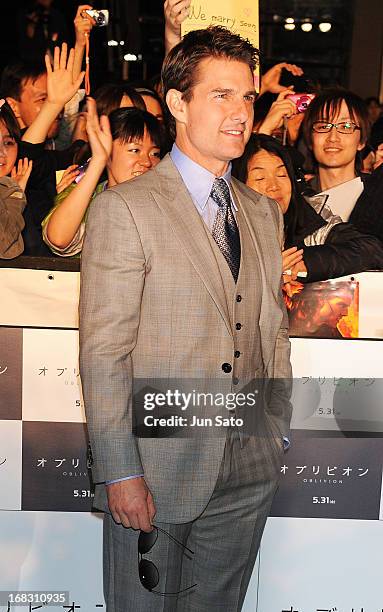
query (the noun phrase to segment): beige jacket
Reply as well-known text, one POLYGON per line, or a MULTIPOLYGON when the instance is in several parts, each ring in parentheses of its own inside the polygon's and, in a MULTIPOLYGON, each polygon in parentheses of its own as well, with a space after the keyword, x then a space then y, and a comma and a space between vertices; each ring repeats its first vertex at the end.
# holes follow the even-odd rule
POLYGON ((267 376, 275 381, 265 407, 265 419, 272 433, 280 439, 289 432, 290 408, 286 387, 277 383, 290 378, 288 323, 281 293, 281 250, 282 220, 277 204, 233 179, 232 187, 238 208, 237 219, 241 242, 241 266, 236 286, 222 254, 208 233, 175 166, 168 155, 154 169, 140 177, 108 190, 95 199, 89 211, 82 257, 80 312, 80 366, 86 412, 93 457, 92 474, 97 485, 95 507, 107 509, 103 482, 142 473, 154 497, 159 522, 187 522, 198 516, 208 502, 215 485, 225 445, 225 430, 216 436, 204 436, 196 431, 183 437, 136 438, 133 434, 133 383, 139 381, 151 387, 156 379, 164 381, 176 380, 191 388, 194 381, 218 383, 226 391, 238 390, 250 380, 267 376))
POLYGON ((25 225, 22 213, 26 205, 26 200, 24 192, 13 179, 3 176, 0 180, 0 258, 5 259, 11 259, 20 255, 24 249, 24 245, 21 233, 25 225))

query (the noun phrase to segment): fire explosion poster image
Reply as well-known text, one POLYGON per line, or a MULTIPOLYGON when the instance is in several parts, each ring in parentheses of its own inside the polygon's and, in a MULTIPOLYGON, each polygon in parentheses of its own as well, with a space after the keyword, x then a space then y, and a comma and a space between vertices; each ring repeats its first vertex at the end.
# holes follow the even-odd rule
POLYGON ((330 281, 332 280, 297 286, 293 296, 284 296, 288 311, 290 326, 290 336, 340 339, 347 338, 358 338, 359 308, 359 283, 355 281, 330 281))

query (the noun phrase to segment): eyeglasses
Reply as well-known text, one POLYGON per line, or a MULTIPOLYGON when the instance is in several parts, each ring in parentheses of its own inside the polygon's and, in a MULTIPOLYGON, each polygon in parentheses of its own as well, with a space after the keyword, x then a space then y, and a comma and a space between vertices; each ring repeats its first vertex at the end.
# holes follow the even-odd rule
POLYGON ((336 128, 337 132, 343 134, 351 134, 355 132, 355 130, 361 130, 361 128, 354 123, 350 121, 342 122, 337 123, 337 124, 324 121, 317 121, 312 124, 312 130, 317 133, 329 133, 333 127, 336 128))
POLYGON ((169 595, 177 595, 198 585, 195 584, 174 593, 166 593, 152 590, 157 586, 159 580, 159 574, 158 569, 153 562, 142 558, 142 556, 150 551, 156 543, 158 536, 158 530, 165 534, 178 545, 192 554, 195 553, 164 530, 152 524, 153 529, 150 533, 141 531, 138 540, 138 561, 139 577, 143 587, 152 593, 164 596, 169 595))

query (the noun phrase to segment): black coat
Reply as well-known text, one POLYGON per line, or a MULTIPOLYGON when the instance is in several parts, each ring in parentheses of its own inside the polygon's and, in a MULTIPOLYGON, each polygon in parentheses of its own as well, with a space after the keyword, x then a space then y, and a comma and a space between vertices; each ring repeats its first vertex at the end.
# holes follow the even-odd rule
POLYGON ((364 176, 365 188, 355 206, 351 216, 353 222, 343 222, 335 224, 329 232, 324 243, 313 246, 304 245, 304 239, 326 224, 326 221, 305 199, 299 200, 297 220, 292 238, 287 246, 295 245, 304 249, 303 258, 309 274, 302 282, 314 282, 358 273, 369 270, 383 270, 383 211, 382 209, 380 219, 375 221, 375 228, 372 228, 369 220, 369 215, 377 212, 376 202, 380 202, 383 209, 383 182, 381 181, 381 189, 378 188, 378 170, 377 174, 364 176))
POLYGON ((303 282, 314 282, 358 273, 369 270, 383 270, 383 243, 375 236, 362 233, 350 223, 339 223, 333 227, 323 245, 303 247, 304 251, 303 257, 308 273, 307 277, 303 282))
POLYGON ((383 163, 371 174, 366 174, 361 177, 364 184, 364 189, 362 193, 359 197, 350 216, 350 222, 354 224, 356 228, 363 232, 374 235, 383 242, 383 163))
POLYGON ((74 142, 68 149, 60 151, 44 149, 44 143, 38 144, 33 144, 23 141, 19 143, 18 159, 26 157, 33 161, 33 169, 26 188, 27 205, 24 211, 25 228, 23 232, 24 248, 24 255, 41 256, 54 256, 43 240, 42 236, 41 223, 54 205, 54 201, 56 194, 56 171, 66 168, 73 163, 77 152, 85 143, 81 140, 74 142))

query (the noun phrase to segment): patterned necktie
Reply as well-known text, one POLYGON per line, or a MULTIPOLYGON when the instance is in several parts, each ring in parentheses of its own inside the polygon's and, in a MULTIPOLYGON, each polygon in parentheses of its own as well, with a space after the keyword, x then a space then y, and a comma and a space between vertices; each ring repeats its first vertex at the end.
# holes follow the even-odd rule
POLYGON ((231 201, 230 192, 227 183, 222 177, 214 180, 210 196, 219 207, 216 216, 212 232, 212 236, 219 247, 227 262, 236 283, 239 271, 241 250, 239 233, 235 218, 231 206, 231 201))

